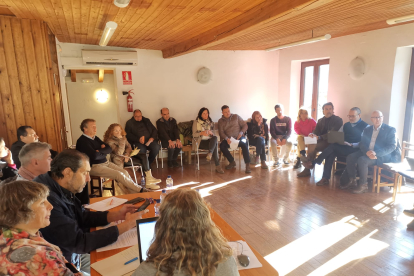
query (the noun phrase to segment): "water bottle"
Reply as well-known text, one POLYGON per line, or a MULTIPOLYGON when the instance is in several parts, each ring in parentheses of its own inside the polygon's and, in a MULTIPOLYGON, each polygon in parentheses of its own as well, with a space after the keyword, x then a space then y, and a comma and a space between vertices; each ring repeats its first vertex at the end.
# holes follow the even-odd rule
POLYGON ((168 175, 167 179, 166 180, 166 188, 170 190, 171 188, 172 190, 173 184, 173 178, 172 180, 171 175, 168 175))
POLYGON ((141 179, 141 187, 144 188, 145 188, 146 184, 146 180, 144 174, 141 179))
POLYGON ((164 189, 163 188, 162 193, 160 196, 160 202, 161 204, 166 195, 166 190, 164 189))

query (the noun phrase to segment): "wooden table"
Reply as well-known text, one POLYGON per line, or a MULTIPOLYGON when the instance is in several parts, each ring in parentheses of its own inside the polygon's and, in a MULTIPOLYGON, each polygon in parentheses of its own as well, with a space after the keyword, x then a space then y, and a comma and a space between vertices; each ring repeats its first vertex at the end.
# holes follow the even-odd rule
MULTIPOLYGON (((250 245, 249 246, 252 250, 260 262, 263 266, 261 268, 257 268, 244 270, 239 271, 240 275, 247 276, 253 276, 257 275, 266 276, 277 276, 278 272, 250 245)), ((211 213, 212 219, 217 226, 222 230, 224 237, 230 241, 244 240, 240 235, 217 214, 214 210, 210 209, 211 213)), ((91 260, 91 264, 101 260, 107 258, 124 250, 128 248, 120 248, 122 249, 117 249, 101 252, 92 251, 90 254, 91 260)), ((137 194, 133 194, 116 196, 120 198, 131 199, 138 197, 151 197, 155 199, 159 199, 161 192, 149 192, 151 193, 137 194)), ((150 211, 147 214, 143 215, 143 218, 147 218, 155 216, 153 205, 150 205, 147 209, 150 211)), ((94 203, 106 198, 91 198, 89 202, 94 203)), ((91 267, 91 276, 98 276, 101 275, 92 268, 91 267)), ((110 210, 115 211, 119 210, 122 207, 120 206, 110 210)), ((138 207, 143 204, 142 202, 137 204, 138 207)))

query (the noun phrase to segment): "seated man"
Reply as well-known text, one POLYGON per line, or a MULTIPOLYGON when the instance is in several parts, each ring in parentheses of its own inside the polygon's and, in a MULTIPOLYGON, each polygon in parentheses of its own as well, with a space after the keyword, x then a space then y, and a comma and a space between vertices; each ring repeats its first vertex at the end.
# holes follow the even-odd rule
POLYGON ((230 138, 232 137, 239 141, 238 147, 242 148, 243 156, 246 166, 245 173, 251 173, 250 164, 250 159, 248 145, 246 139, 241 139, 244 135, 248 128, 247 124, 241 117, 236 114, 231 114, 229 106, 225 105, 221 108, 223 117, 218 120, 219 135, 222 140, 220 144, 220 149, 229 162, 229 165, 225 168, 229 170, 233 168, 237 165, 236 164, 233 157, 229 151, 231 140, 230 138))
POLYGON ((160 148, 159 144, 157 142, 157 130, 154 126, 149 119, 142 116, 142 112, 137 108, 134 112, 134 116, 126 122, 125 130, 127 134, 127 139, 133 148, 137 146, 140 150, 140 153, 146 154, 149 150, 149 155, 148 160, 150 168, 155 159, 159 152, 160 148))
POLYGON ((168 148, 168 167, 171 168, 176 167, 180 167, 177 161, 177 158, 182 149, 182 145, 176 120, 169 115, 169 108, 161 108, 161 118, 157 120, 156 124, 157 126, 159 139, 163 148, 168 148))
POLYGON ((143 212, 133 213, 138 207, 128 204, 124 205, 118 212, 92 212, 83 208, 80 201, 73 195, 82 191, 87 183, 90 179, 89 175, 90 169, 88 157, 84 154, 76 150, 64 150, 54 158, 51 164, 51 171, 36 177, 33 181, 46 185, 49 189, 49 195, 47 199, 53 206, 50 217, 50 225, 41 230, 42 234, 46 241, 59 247, 67 260, 78 266, 79 270, 90 273, 90 267, 89 252, 108 245, 116 241, 118 236, 132 228, 136 225, 136 220, 141 218, 143 212), (92 232, 88 232, 91 227, 103 226, 118 220, 125 220, 116 226, 92 232))
MULTIPOLYGON (((17 129, 17 135, 18 141, 12 144, 11 149, 12 154, 14 162, 16 165, 17 169, 19 169, 21 165, 21 161, 19 159, 19 153, 22 148, 25 144, 29 144, 34 142, 38 142, 38 138, 39 138, 34 130, 31 126, 22 126, 17 129)), ((51 156, 52 158, 57 155, 57 152, 51 149, 50 148, 51 156)))
MULTIPOLYGON (((307 157, 305 151, 301 151, 301 156, 300 158, 303 163, 314 160, 317 153, 322 151, 328 147, 328 132, 333 130, 337 131, 341 128, 343 124, 343 120, 338 116, 334 115, 334 107, 332 103, 328 102, 322 106, 324 117, 318 120, 317 124, 313 132, 308 135, 312 138, 315 137, 317 138, 317 144, 308 144, 308 155, 307 157)), ((297 177, 307 177, 311 175, 309 168, 305 168, 302 172, 297 175, 297 177)))
POLYGON ((362 120, 360 116, 361 110, 357 107, 353 107, 349 112, 348 116, 349 122, 345 123, 343 127, 339 131, 344 133, 344 145, 338 144, 337 143, 331 144, 314 160, 306 163, 304 165, 306 168, 311 169, 317 164, 322 164, 323 160, 325 160, 323 175, 322 179, 315 184, 318 186, 329 185, 329 180, 331 176, 332 166, 334 161, 337 156, 345 157, 352 153, 359 151, 359 142, 361 141, 361 137, 364 130, 368 125, 367 123, 362 120))
MULTIPOLYGON (((76 145, 76 149, 88 156, 91 167, 90 175, 110 178, 116 180, 122 194, 127 194, 143 192, 148 192, 145 188, 140 187, 137 183, 134 183, 127 171, 113 163, 107 160, 106 156, 112 152, 111 147, 96 136, 97 129, 95 120, 91 119, 86 119, 82 121, 80 128, 84 132, 77 141, 76 145)), ((149 188, 158 189, 159 185, 146 186, 149 188)))
POLYGON ((277 145, 281 146, 281 156, 283 152, 284 154, 282 157, 285 165, 289 165, 289 155, 292 147, 292 143, 287 141, 290 137, 292 128, 291 123, 291 118, 283 115, 283 105, 277 104, 275 107, 275 111, 278 115, 271 119, 270 124, 270 133, 272 137, 271 140, 271 149, 273 157, 274 162, 273 166, 277 166, 280 164, 278 154, 277 145))
POLYGON ((402 156, 394 156, 396 151, 396 129, 383 123, 383 115, 381 111, 374 111, 371 116, 372 126, 368 126, 363 132, 358 151, 347 156, 346 162, 347 164, 346 169, 349 179, 349 181, 341 188, 345 189, 349 188, 350 189, 355 188, 352 192, 356 194, 364 193, 368 191, 367 179, 369 166, 378 165, 382 165, 383 163, 394 162, 400 160, 402 156), (359 176, 359 184, 357 184, 356 178, 357 170, 358 169, 359 176))
POLYGON ((39 175, 46 173, 50 170, 50 164, 52 160, 51 155, 50 149, 50 145, 46 143, 38 142, 34 142, 23 146, 19 154, 19 159, 21 163, 21 166, 18 171, 18 175, 16 180, 32 180, 39 175))

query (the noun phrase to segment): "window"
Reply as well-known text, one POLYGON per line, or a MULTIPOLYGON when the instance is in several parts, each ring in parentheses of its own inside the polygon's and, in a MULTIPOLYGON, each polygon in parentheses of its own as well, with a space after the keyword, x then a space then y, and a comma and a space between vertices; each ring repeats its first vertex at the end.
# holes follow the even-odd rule
POLYGON ((311 117, 317 120, 323 117, 322 109, 322 105, 327 102, 328 85, 329 69, 329 58, 324 60, 319 60, 307 62, 303 62, 301 66, 301 76, 300 99, 300 106, 304 106, 308 110, 311 112, 311 117))
MULTIPOLYGON (((413 107, 414 103, 414 49, 413 47, 413 52, 411 60, 411 66, 409 78, 409 82, 407 95, 407 99, 405 116, 403 132, 403 141, 406 141, 410 143, 414 143, 414 121, 413 119, 414 111, 413 107)), ((411 157, 413 155, 412 151, 409 151, 411 157)))

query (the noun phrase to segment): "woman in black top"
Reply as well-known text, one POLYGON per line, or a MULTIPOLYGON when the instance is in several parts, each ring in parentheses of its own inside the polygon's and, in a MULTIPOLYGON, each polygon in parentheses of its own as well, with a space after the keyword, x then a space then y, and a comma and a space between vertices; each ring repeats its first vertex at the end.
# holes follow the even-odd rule
POLYGON ((248 122, 248 128, 247 133, 249 140, 249 144, 256 147, 256 164, 259 164, 259 157, 261 161, 261 165, 262 169, 267 169, 268 167, 266 164, 266 152, 265 145, 269 142, 268 127, 266 123, 267 120, 263 118, 259 111, 255 111, 252 115, 252 119, 251 122, 248 122))

